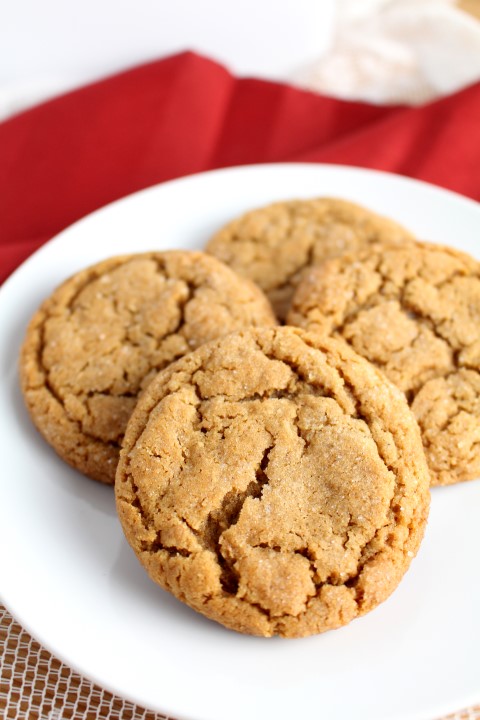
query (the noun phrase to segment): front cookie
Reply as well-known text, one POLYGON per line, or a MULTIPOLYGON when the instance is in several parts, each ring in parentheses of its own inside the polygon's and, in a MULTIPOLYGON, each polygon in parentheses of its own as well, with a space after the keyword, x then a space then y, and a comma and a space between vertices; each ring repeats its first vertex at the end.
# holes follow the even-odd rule
POLYGON ((392 592, 407 569, 423 535, 429 505, 428 474, 418 428, 402 394, 377 371, 342 342, 318 339, 290 327, 237 333, 205 345, 160 373, 141 398, 128 424, 116 479, 117 509, 126 537, 153 580, 201 613, 237 631, 259 635, 304 636, 335 628, 374 608, 392 592))
POLYGON ((203 343, 227 333, 246 327, 276 324, 268 301, 254 285, 239 277, 217 260, 202 253, 173 251, 142 254, 111 258, 78 273, 63 284, 43 304, 31 321, 22 350, 20 369, 23 394, 32 419, 41 433, 63 459, 87 475, 102 482, 113 483, 124 429, 140 393, 159 370, 203 343))

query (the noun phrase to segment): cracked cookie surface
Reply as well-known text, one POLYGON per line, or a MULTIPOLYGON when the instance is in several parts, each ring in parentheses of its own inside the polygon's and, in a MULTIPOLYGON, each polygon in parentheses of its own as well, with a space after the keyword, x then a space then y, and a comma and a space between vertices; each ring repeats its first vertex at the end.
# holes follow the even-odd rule
POLYGON ((154 379, 138 403, 127 428, 115 483, 117 509, 126 537, 151 578, 202 614, 235 630, 256 635, 299 637, 335 628, 374 608, 394 590, 415 555, 423 534, 429 506, 428 473, 418 428, 402 393, 342 341, 322 339, 291 327, 244 331, 207 344, 167 368, 154 379))
POLYGON ((249 278, 260 286, 269 298, 279 319, 284 320, 289 309, 292 297, 305 268, 348 251, 354 251, 375 241, 403 242, 413 238, 408 231, 392 220, 382 217, 367 209, 347 201, 329 198, 278 202, 249 212, 225 226, 207 244, 206 251, 217 257, 242 275, 249 278))
POLYGON ((469 256, 449 248, 413 242, 408 248, 377 246, 366 252, 328 261, 308 273, 299 287, 288 318, 290 323, 316 332, 341 336, 360 354, 376 365, 405 393, 420 426, 433 485, 444 485, 480 476, 480 263, 469 256))
POLYGON ((271 325, 276 323, 269 302, 253 284, 239 277, 216 259, 199 252, 170 252, 147 253, 111 258, 78 273, 63 284, 41 306, 29 325, 20 360, 21 385, 27 406, 37 428, 63 459, 92 478, 113 484, 123 434, 129 417, 140 394, 154 375, 170 363, 207 341, 247 326, 271 325))

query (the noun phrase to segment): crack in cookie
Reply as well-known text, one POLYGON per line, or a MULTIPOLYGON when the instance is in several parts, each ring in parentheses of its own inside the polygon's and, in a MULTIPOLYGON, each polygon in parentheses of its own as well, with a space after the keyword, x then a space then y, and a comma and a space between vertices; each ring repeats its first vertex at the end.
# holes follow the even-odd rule
POLYGON ((237 523, 247 498, 260 498, 264 487, 269 481, 266 471, 268 463, 268 455, 272 445, 264 451, 260 465, 255 474, 255 480, 251 481, 243 492, 230 491, 224 496, 220 509, 209 513, 206 521, 204 534, 205 546, 215 552, 221 569, 220 582, 225 592, 234 596, 238 590, 238 576, 231 561, 223 555, 221 545, 221 537, 223 533, 237 523))

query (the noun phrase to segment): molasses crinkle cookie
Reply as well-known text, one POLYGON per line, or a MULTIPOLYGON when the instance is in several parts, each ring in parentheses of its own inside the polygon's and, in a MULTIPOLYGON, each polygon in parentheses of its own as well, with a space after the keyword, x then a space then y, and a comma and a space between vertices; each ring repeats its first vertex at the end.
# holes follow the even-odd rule
POLYGON ((377 241, 403 242, 412 238, 411 234, 396 222, 350 202, 338 199, 320 198, 279 202, 249 212, 225 226, 209 242, 205 250, 220 259, 240 274, 251 279, 260 286, 269 298, 279 319, 284 320, 290 307, 290 303, 303 271, 327 258, 337 256, 347 251, 353 251, 377 241))
POLYGON ((310 270, 299 287, 288 319, 291 324, 324 334, 341 336, 360 354, 376 365, 405 393, 420 427, 433 485, 445 485, 480 476, 480 263, 467 255, 446 247, 412 242, 408 248, 377 246, 364 252, 327 261, 322 266, 310 270))
POLYGON ((20 359, 21 384, 27 407, 37 428, 63 459, 92 478, 113 484, 122 437, 129 417, 141 392, 160 369, 207 341, 247 326, 272 325, 276 322, 268 302, 259 289, 233 272, 214 258, 198 252, 153 252, 108 259, 78 273, 61 285, 36 313, 29 326, 20 359))
POLYGON ((196 610, 234 630, 264 636, 302 637, 341 626, 370 610, 390 595, 407 569, 423 535, 429 506, 428 473, 417 424, 401 392, 344 342, 309 335, 300 330, 286 327, 240 332, 207 344, 160 372, 143 394, 128 424, 115 483, 118 512, 126 537, 151 578, 196 610))

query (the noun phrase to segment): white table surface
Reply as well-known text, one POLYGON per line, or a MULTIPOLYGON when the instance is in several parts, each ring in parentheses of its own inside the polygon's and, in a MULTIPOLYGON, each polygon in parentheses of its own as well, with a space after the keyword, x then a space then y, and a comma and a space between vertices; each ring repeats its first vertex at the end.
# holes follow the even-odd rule
POLYGON ((336 0, 219 0, 84 0, 74 3, 63 0, 5 0, 0 5, 0 119, 40 100, 125 68, 187 49, 196 50, 225 64, 235 73, 277 79, 287 79, 320 56, 331 40, 336 0))

